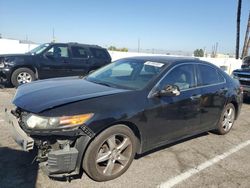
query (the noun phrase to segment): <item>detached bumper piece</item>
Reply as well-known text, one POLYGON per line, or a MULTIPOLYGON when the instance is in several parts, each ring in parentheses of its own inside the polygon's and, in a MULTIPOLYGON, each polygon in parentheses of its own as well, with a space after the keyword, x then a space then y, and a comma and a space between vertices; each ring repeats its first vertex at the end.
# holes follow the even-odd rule
POLYGON ((78 155, 78 150, 75 148, 68 148, 68 149, 53 151, 51 151, 48 155, 48 159, 46 167, 48 175, 66 173, 67 171, 67 173, 72 171, 76 168, 76 164, 78 155))
POLYGON ((6 123, 8 123, 11 130, 12 137, 16 142, 17 144, 21 146, 24 151, 29 151, 33 149, 34 145, 34 140, 30 137, 23 131, 19 125, 18 121, 17 120, 12 113, 5 109, 5 119, 6 123))

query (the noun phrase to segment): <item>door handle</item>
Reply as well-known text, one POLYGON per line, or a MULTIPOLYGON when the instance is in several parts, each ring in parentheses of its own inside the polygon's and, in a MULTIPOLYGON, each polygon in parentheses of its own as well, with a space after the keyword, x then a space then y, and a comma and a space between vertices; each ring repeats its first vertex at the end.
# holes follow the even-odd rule
POLYGON ((197 100, 200 99, 201 95, 202 94, 195 94, 190 97, 192 101, 193 100, 197 100))

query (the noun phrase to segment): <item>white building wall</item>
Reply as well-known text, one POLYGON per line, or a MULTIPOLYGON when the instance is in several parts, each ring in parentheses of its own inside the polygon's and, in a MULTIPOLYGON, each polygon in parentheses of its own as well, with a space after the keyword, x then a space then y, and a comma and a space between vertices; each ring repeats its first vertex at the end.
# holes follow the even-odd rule
MULTIPOLYGON (((232 71, 241 67, 242 62, 241 60, 237 60, 234 58, 211 58, 201 57, 203 58, 198 58, 204 61, 210 62, 211 63, 215 65, 224 69, 225 67, 225 72, 227 72, 229 74, 231 74, 232 71)), ((117 60, 117 59, 129 57, 138 56, 156 56, 154 55, 161 56, 166 56, 168 55, 158 54, 138 53, 134 52, 125 52, 109 51, 109 52, 111 56, 113 61, 117 60)))
POLYGON ((20 41, 19 40, 5 39, 0 39, 0 54, 13 54, 13 53, 17 54, 21 53, 25 53, 38 46, 38 44, 32 44, 20 43, 20 41))
MULTIPOLYGON (((28 44, 20 43, 19 40, 5 39, 0 39, 0 54, 6 54, 21 53, 25 53, 38 46, 38 44, 28 44)), ((228 74, 231 74, 232 71, 241 67, 242 62, 241 60, 237 60, 233 58, 199 58, 202 60, 207 61, 216 65, 220 67, 224 66, 228 74)), ((113 51, 109 51, 113 61, 123 58, 127 57, 140 56, 156 56, 154 55, 161 56, 166 56, 162 54, 136 53, 138 52, 123 52, 113 51)))

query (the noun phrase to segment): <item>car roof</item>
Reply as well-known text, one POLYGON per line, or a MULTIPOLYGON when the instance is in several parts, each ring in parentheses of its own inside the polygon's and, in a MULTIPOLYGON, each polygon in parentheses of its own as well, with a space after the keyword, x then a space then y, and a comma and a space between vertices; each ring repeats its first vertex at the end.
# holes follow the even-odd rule
POLYGON ((133 57, 128 57, 123 59, 127 59, 141 60, 146 61, 153 61, 167 64, 171 64, 177 62, 191 61, 196 62, 201 62, 198 58, 188 57, 169 56, 137 56, 133 57))
POLYGON ((58 44, 56 45, 60 44, 58 45, 63 44, 67 44, 71 46, 76 46, 89 47, 96 48, 105 49, 101 47, 101 46, 89 44, 85 44, 74 42, 69 42, 67 43, 49 43, 52 44, 58 44))

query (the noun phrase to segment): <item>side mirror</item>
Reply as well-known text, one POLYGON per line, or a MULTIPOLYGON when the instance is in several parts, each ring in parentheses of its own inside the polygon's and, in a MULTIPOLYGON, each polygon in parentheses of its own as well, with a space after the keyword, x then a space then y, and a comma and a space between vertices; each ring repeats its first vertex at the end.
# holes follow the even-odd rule
POLYGON ((96 71, 94 70, 92 70, 87 73, 89 74, 91 74, 96 71))
POLYGON ((163 89, 157 92, 156 92, 154 96, 160 97, 165 96, 176 96, 180 95, 180 90, 178 86, 174 85, 166 85, 163 89))

